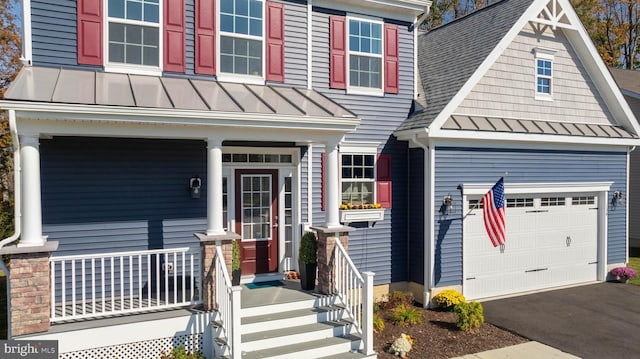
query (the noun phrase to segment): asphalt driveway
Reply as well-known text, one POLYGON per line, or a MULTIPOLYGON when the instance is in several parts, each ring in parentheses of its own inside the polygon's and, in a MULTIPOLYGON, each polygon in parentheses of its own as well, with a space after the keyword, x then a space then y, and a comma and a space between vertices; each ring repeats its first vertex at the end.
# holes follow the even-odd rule
POLYGON ((616 283, 600 283, 589 285, 484 302, 483 303, 485 318, 487 322, 516 333, 525 337, 548 345, 583 358, 602 358, 640 358, 640 286, 616 283))

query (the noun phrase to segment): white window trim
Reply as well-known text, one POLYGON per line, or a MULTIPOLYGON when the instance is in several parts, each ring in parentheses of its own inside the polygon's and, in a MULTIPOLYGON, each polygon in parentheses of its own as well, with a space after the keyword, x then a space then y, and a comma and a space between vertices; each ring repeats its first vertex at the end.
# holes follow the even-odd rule
POLYGON ((264 85, 266 80, 266 24, 267 20, 266 7, 266 2, 262 0, 258 0, 262 3, 262 35, 261 37, 249 35, 230 33, 221 31, 220 26, 220 3, 216 4, 215 8, 216 24, 216 51, 215 55, 216 59, 216 76, 219 81, 251 84, 264 85), (221 36, 227 36, 252 40, 262 40, 262 75, 260 76, 238 74, 222 72, 220 68, 221 62, 220 40, 221 36))
MULTIPOLYGON (((381 19, 359 15, 358 16, 347 14, 346 19, 346 83, 347 87, 346 90, 347 94, 378 96, 384 96, 384 82, 385 78, 384 67, 384 56, 385 48, 384 50, 385 42, 384 23, 381 19), (352 53, 350 49, 349 37, 350 31, 349 32, 350 20, 354 20, 375 23, 381 25, 381 53, 379 56, 381 60, 380 82, 381 86, 380 88, 373 88, 354 86, 350 85, 350 56, 352 53)), ((354 55, 358 55, 370 57, 378 57, 378 55, 369 53, 352 52, 354 55)))
POLYGON ((164 43, 163 39, 164 33, 164 0, 159 0, 158 5, 159 9, 158 24, 158 52, 159 50, 158 66, 136 65, 132 64, 116 63, 109 62, 109 24, 112 18, 119 23, 145 26, 149 26, 154 23, 124 19, 114 18, 109 17, 108 12, 109 0, 103 1, 104 22, 103 23, 103 52, 104 56, 103 63, 105 72, 112 72, 133 74, 155 76, 161 76, 163 71, 164 57, 164 43))
POLYGON ((378 143, 370 142, 347 142, 339 144, 339 169, 340 203, 342 203, 342 182, 373 182, 373 203, 377 203, 377 151, 378 143), (374 156, 373 176, 372 180, 363 178, 361 179, 342 179, 342 155, 370 155, 374 156))
POLYGON ((554 60, 554 56, 557 50, 546 48, 538 47, 533 49, 534 55, 534 72, 535 78, 534 83, 535 99, 545 101, 553 101, 554 85, 553 77, 553 73, 555 69, 554 60), (551 62, 551 76, 542 75, 538 75, 538 60, 545 60, 551 62), (550 93, 539 93, 537 87, 539 78, 545 78, 549 79, 550 83, 550 93))

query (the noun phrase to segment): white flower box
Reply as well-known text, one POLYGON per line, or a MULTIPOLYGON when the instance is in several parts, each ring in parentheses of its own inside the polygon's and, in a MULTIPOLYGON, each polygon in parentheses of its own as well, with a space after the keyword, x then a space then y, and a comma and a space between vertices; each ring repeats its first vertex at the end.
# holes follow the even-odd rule
POLYGON ((384 208, 378 209, 358 209, 344 210, 340 210, 340 221, 344 224, 355 222, 375 222, 380 221, 384 219, 384 208))

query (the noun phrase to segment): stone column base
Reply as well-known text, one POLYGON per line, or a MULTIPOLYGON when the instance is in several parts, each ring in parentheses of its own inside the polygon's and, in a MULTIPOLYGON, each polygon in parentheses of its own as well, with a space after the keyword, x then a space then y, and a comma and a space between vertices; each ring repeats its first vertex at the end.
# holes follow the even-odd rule
POLYGON ((44 246, 26 247, 8 246, 1 249, 0 254, 11 254, 9 278, 10 284, 11 331, 9 335, 10 338, 23 335, 48 331, 50 327, 51 295, 51 269, 50 260, 51 252, 57 250, 58 242, 45 242, 44 246))
POLYGON ((329 295, 334 294, 335 284, 333 269, 334 265, 334 259, 333 255, 337 240, 339 240, 343 247, 348 251, 348 233, 354 230, 352 227, 343 226, 339 228, 313 227, 311 228, 316 231, 318 242, 317 251, 318 275, 316 289, 320 293, 329 295))
POLYGON ((200 241, 201 248, 202 272, 202 289, 203 297, 202 299, 204 310, 209 311, 217 309, 216 296, 216 272, 215 267, 216 253, 216 245, 221 244, 225 263, 229 274, 231 273, 232 257, 232 241, 241 237, 234 233, 229 233, 222 235, 212 236, 208 236, 204 234, 196 233, 194 234, 200 241))

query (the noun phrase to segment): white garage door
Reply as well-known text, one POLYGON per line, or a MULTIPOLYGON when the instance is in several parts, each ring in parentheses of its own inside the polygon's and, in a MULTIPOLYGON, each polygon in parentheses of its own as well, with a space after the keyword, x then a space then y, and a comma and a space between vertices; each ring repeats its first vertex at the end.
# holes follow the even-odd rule
POLYGON ((464 229, 463 291, 465 296, 470 299, 497 296, 597 280, 597 244, 598 224, 597 196, 593 194, 545 195, 527 195, 507 196, 506 221, 506 243, 503 248, 493 247, 484 227, 480 197, 470 197, 469 208, 476 208, 469 211, 463 222, 464 229))

